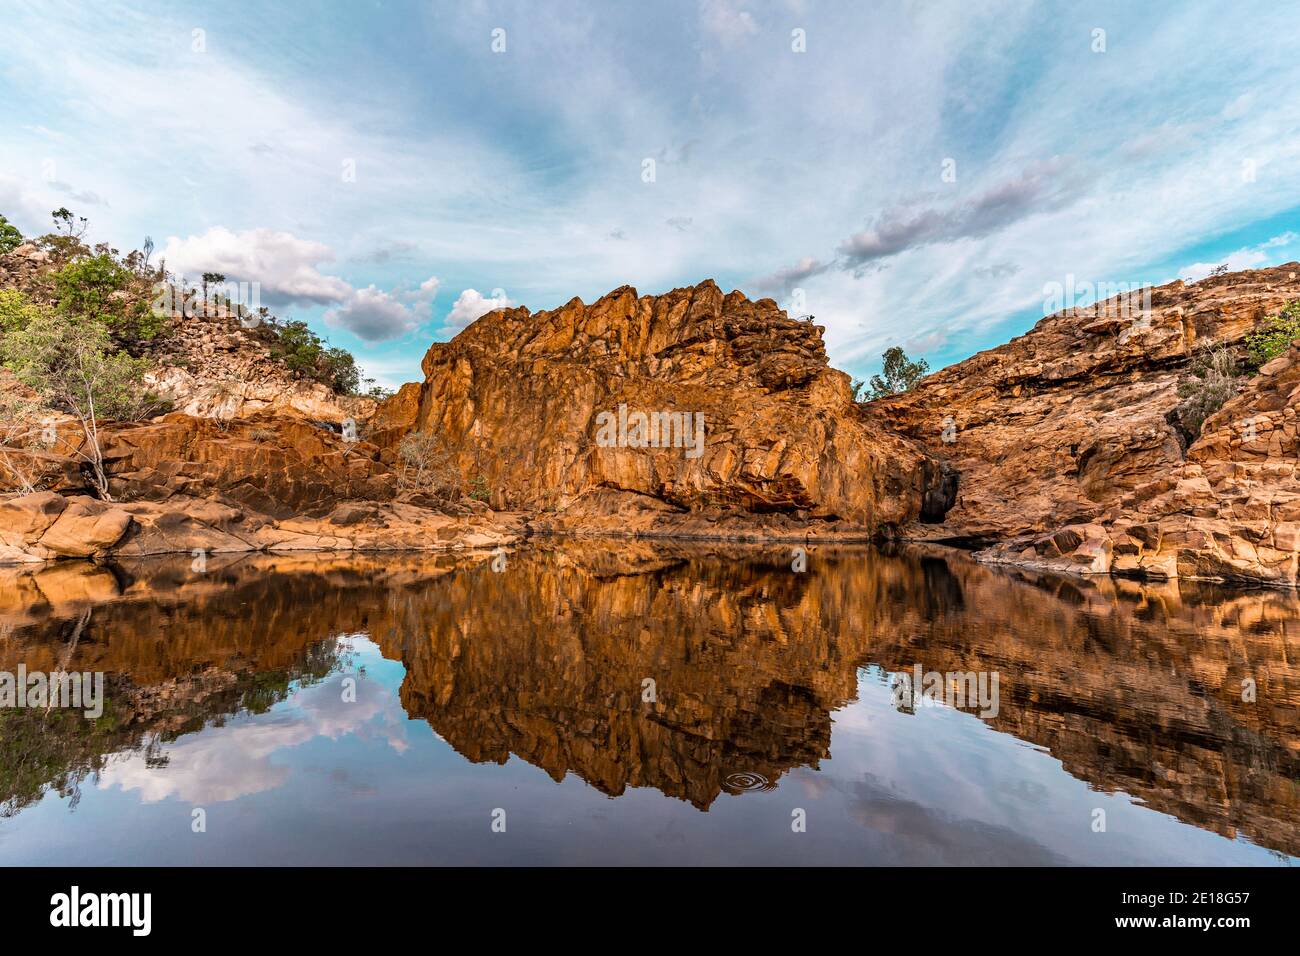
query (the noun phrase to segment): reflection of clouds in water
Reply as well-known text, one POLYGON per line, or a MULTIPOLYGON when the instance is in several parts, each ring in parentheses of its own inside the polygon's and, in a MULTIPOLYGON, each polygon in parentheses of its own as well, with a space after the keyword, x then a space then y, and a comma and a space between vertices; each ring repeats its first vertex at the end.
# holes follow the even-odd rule
MULTIPOLYGON (((155 802, 171 797, 198 804, 224 802, 285 785, 291 768, 272 762, 277 753, 322 737, 333 741, 349 735, 368 740, 381 739, 400 754, 409 747, 404 737, 405 715, 394 691, 372 678, 356 680, 356 702, 344 702, 341 682, 352 673, 336 675, 326 682, 298 690, 291 698, 259 716, 242 715, 221 727, 208 727, 203 733, 183 737, 166 747, 167 766, 159 768, 147 768, 143 756, 134 754, 104 769, 98 787, 138 791, 143 802, 155 802)), ((367 640, 354 641, 359 663, 380 660, 377 648, 367 640)))
POLYGON ((850 817, 867 828, 891 838, 892 861, 906 865, 944 864, 1017 865, 1060 865, 1070 862, 1032 838, 1011 828, 972 818, 961 818, 911 800, 893 791, 869 775, 851 787, 852 794, 847 809, 850 817))

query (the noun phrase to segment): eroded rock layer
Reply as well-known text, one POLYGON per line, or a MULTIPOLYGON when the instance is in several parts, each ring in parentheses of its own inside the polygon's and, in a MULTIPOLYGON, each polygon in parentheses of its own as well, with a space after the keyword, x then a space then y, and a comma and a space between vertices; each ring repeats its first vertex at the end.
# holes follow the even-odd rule
POLYGON ((557 310, 532 313, 522 307, 489 313, 450 341, 433 345, 423 360, 424 383, 404 388, 376 412, 374 441, 391 446, 415 430, 443 440, 459 471, 484 484, 495 508, 545 511, 552 526, 563 529, 565 513, 580 514, 582 529, 642 533, 669 523, 681 535, 717 533, 716 521, 729 515, 777 514, 878 533, 920 518, 927 490, 938 484, 939 467, 911 442, 857 416, 846 375, 828 367, 819 326, 790 319, 770 298, 752 302, 737 291, 724 295, 713 281, 658 296, 642 296, 625 286, 586 306, 576 298, 557 310), (689 414, 683 438, 648 435, 620 423, 639 414, 689 414))
POLYGON ((1295 389, 1300 380, 1293 351, 1242 382, 1241 391, 1193 437, 1178 419, 1178 388, 1200 348, 1224 346, 1240 354, 1245 336, 1300 295, 1300 263, 1215 277, 1190 285, 1177 282, 1151 290, 1149 310, 1138 294, 1048 316, 1023 336, 927 377, 911 392, 870 403, 866 412, 920 442, 960 474, 955 504, 940 524, 911 526, 908 536, 996 545, 985 556, 991 560, 1089 573, 1122 572, 1160 577, 1191 576, 1295 585, 1300 485, 1296 480, 1295 389))
POLYGON ((113 501, 91 496, 85 456, 76 454, 85 437, 70 429, 62 447, 73 454, 41 453, 52 463, 50 489, 0 500, 0 564, 115 555, 189 554, 255 551, 332 550, 437 550, 494 547, 517 538, 518 521, 510 516, 494 516, 484 503, 470 499, 454 503, 403 488, 378 447, 365 441, 349 441, 328 429, 301 419, 262 415, 229 423, 174 413, 148 423, 109 425, 101 434, 104 467, 113 501))

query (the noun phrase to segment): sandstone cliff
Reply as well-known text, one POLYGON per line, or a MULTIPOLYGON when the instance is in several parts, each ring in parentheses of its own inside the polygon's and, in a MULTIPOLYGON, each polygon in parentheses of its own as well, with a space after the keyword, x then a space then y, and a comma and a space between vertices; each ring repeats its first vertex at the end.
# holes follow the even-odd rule
POLYGON ((910 526, 907 536, 994 547, 983 555, 991 560, 1080 572, 1123 572, 1158 577, 1188 576, 1295 585, 1300 532, 1300 484, 1296 479, 1296 387, 1300 382, 1294 350, 1243 382, 1241 393, 1206 423, 1199 436, 1188 436, 1176 415, 1178 385, 1202 345, 1224 346, 1240 351, 1244 338, 1262 319, 1300 297, 1300 263, 1215 277, 1190 285, 1177 282, 1152 290, 1149 311, 1134 297, 1050 315, 1023 336, 929 376, 908 393, 869 403, 867 413, 921 443, 960 474, 956 502, 941 524, 910 526))
POLYGON ((374 441, 389 446, 415 430, 440 438, 462 472, 485 482, 495 507, 545 512, 538 529, 722 536, 740 534, 796 535, 838 530, 870 535, 943 513, 939 466, 912 443, 859 416, 847 376, 828 367, 820 327, 791 319, 768 298, 752 302, 739 292, 725 294, 711 281, 658 296, 642 296, 623 286, 588 306, 576 298, 557 310, 531 313, 525 307, 491 312, 447 343, 434 343, 423 360, 424 383, 406 386, 376 413, 374 441), (658 413, 687 414, 686 442, 623 428, 623 420, 658 413))

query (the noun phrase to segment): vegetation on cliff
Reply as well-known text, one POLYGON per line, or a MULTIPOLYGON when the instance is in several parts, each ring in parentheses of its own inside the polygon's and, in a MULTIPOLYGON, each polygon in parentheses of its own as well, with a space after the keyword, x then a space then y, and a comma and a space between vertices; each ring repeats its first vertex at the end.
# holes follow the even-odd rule
POLYGON ((1229 349, 1221 347, 1203 349, 1192 362, 1189 368, 1189 376, 1178 384, 1177 393, 1181 401, 1176 410, 1178 421, 1186 431, 1189 440, 1193 440, 1200 435, 1204 422, 1237 393, 1242 377, 1236 360, 1229 349))
MULTIPOLYGON (((929 366, 925 359, 911 361, 902 347, 894 346, 882 354, 883 364, 882 373, 871 377, 869 385, 870 389, 866 400, 872 400, 909 391, 923 377, 929 372, 929 366)), ((855 383, 854 388, 855 399, 861 387, 861 383, 855 383)))
MULTIPOLYGON (((264 307, 252 310, 225 295, 225 275, 205 272, 198 286, 167 271, 164 261, 151 265, 153 242, 147 238, 142 249, 123 254, 104 243, 89 246, 84 240, 87 222, 62 207, 52 213, 55 230, 30 242, 41 253, 42 267, 19 277, 18 288, 0 290, 0 334, 6 339, 21 333, 36 316, 49 312, 66 325, 100 324, 107 330, 111 349, 139 358, 154 359, 163 350, 178 320, 194 319, 237 322, 263 345, 270 356, 298 379, 321 383, 340 395, 356 395, 373 382, 363 380, 353 356, 345 349, 334 347, 299 320, 281 320, 264 307)), ((0 254, 11 252, 24 242, 22 235, 0 215, 0 254)))
POLYGON ((1292 341, 1300 338, 1300 299, 1289 302, 1278 314, 1268 317, 1255 332, 1246 336, 1246 343, 1251 364, 1254 368, 1258 368, 1287 351, 1292 341))

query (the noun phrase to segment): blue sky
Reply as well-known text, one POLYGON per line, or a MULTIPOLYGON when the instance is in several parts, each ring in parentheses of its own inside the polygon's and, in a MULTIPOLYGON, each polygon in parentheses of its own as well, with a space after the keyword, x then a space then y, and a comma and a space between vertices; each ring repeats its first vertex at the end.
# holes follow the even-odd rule
POLYGON ((877 369, 882 349, 899 342, 937 368, 1024 331, 1042 314, 1047 283, 1155 283, 1203 275, 1217 262, 1248 268, 1300 259, 1300 23, 1285 3, 1223 3, 831 2, 701 0, 657 3, 423 3, 219 4, 5 4, 0 39, 0 210, 26 232, 46 231, 50 209, 65 205, 91 220, 91 239, 133 249, 149 234, 172 266, 192 275, 208 267, 253 282, 279 314, 305 318, 388 386, 415 379, 425 349, 497 303, 551 308, 576 295, 588 302, 623 283, 650 294, 711 278, 756 298, 765 294, 825 325, 832 363, 860 377, 877 369))

